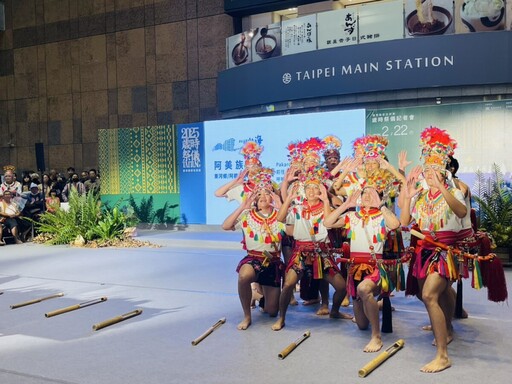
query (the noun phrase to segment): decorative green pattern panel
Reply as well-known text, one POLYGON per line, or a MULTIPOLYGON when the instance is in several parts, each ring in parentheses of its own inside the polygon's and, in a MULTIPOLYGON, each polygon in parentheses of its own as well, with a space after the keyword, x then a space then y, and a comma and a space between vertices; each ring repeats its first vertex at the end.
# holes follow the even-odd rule
POLYGON ((109 195, 134 193, 139 194, 158 194, 179 193, 178 174, 176 156, 176 136, 175 127, 170 125, 99 130, 99 162, 102 178, 102 194, 109 195))

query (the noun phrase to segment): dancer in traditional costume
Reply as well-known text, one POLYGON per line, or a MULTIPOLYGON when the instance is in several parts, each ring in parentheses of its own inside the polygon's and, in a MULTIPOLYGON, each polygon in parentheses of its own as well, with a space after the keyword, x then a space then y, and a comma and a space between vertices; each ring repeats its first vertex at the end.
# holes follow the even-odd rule
POLYGON ((273 190, 271 177, 273 172, 265 168, 253 177, 254 189, 237 209, 231 215, 227 217, 222 226, 226 230, 242 229, 244 243, 247 250, 247 256, 242 259, 238 265, 237 270, 239 275, 238 282, 238 292, 245 318, 238 325, 238 330, 245 330, 251 325, 251 300, 252 294, 251 283, 257 282, 261 286, 265 300, 263 310, 273 317, 277 316, 279 305, 279 298, 284 266, 280 256, 280 246, 282 237, 285 231, 285 225, 277 220, 277 211, 274 204, 277 196, 271 191, 273 190))
POLYGON ((252 192, 255 186, 252 180, 253 176, 258 174, 262 168, 262 164, 259 159, 264 148, 253 141, 249 141, 245 143, 240 152, 244 156, 245 164, 244 170, 239 173, 238 177, 218 188, 215 192, 215 196, 220 197, 226 197, 230 201, 235 200, 241 204, 246 197, 248 193, 252 192))
POLYGON ((329 250, 329 242, 327 234, 327 230, 323 224, 324 217, 330 214, 331 208, 327 191, 323 183, 325 176, 325 169, 320 167, 310 169, 301 174, 301 182, 304 186, 305 197, 300 199, 298 191, 300 183, 295 184, 285 200, 278 215, 278 220, 287 223, 287 234, 293 234, 295 241, 293 255, 286 268, 285 282, 280 300, 280 317, 271 328, 276 331, 284 328, 287 309, 295 285, 303 275, 309 271, 315 279, 324 279, 335 288, 330 316, 334 318, 352 318, 352 316, 340 313, 339 309, 346 292, 346 286, 345 281, 339 272, 339 269, 329 250), (292 207, 292 201, 296 202, 292 207))
MULTIPOLYGON (((215 192, 215 196, 220 197, 226 197, 230 201, 235 200, 241 205, 252 191, 253 192, 256 185, 253 179, 262 169, 262 164, 259 159, 262 153, 264 148, 254 141, 247 141, 239 152, 244 156, 245 169, 235 179, 218 188, 215 192)), ((263 290, 259 284, 253 282, 252 287, 253 295, 251 307, 255 308, 257 300, 261 307, 264 303, 263 290)), ((278 187, 276 183, 272 181, 271 186, 272 193, 278 192, 278 187)), ((279 197, 275 197, 275 202, 280 201, 279 197)))
MULTIPOLYGON (((400 218, 403 225, 409 225, 414 219, 423 233, 429 240, 443 243, 447 245, 455 245, 462 227, 462 219, 466 216, 467 208, 461 191, 448 185, 446 178, 446 163, 456 147, 456 143, 446 131, 433 127, 425 129, 421 134, 422 156, 424 160, 423 173, 428 189, 418 189, 418 182, 421 168, 416 167, 407 178, 407 187, 402 189, 400 196, 402 210, 400 218)), ((450 292, 452 282, 458 278, 458 271, 451 252, 444 251, 427 241, 423 240, 418 242, 416 249, 416 260, 413 267, 413 275, 418 279, 419 287, 419 296, 425 305, 428 313, 434 334, 437 351, 435 358, 420 370, 424 372, 437 372, 450 367, 451 362, 448 356, 447 345, 452 339, 452 330, 451 321, 454 311, 454 303, 450 292)))
MULTIPOLYGON (((400 227, 400 222, 393 212, 383 205, 376 190, 371 187, 366 187, 361 191, 356 191, 339 207, 326 217, 324 224, 327 228, 344 228, 348 231, 347 235, 350 240, 350 258, 355 261, 349 265, 347 284, 348 293, 352 296, 355 318, 359 329, 366 330, 370 324, 372 333, 370 342, 363 348, 364 352, 375 352, 380 350, 383 346, 379 324, 379 306, 375 297, 383 293, 389 294, 394 285, 391 281, 386 265, 382 263, 384 245, 389 231, 400 227), (355 210, 348 210, 355 207, 355 210)), ((393 268, 393 272, 397 271, 393 268)))

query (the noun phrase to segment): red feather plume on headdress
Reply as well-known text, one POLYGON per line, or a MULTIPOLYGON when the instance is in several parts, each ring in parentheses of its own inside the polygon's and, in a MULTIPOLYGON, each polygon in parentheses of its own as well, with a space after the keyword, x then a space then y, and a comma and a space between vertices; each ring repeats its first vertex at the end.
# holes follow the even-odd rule
POLYGON ((244 145, 240 151, 240 152, 244 157, 245 159, 254 158, 259 158, 264 148, 257 143, 253 141, 249 141, 244 144, 244 145))
POLYGON ((457 146, 457 142, 449 135, 447 131, 431 126, 423 130, 420 135, 420 141, 422 148, 422 152, 421 156, 424 157, 426 163, 436 164, 442 167, 448 159, 448 156, 452 156, 457 146))

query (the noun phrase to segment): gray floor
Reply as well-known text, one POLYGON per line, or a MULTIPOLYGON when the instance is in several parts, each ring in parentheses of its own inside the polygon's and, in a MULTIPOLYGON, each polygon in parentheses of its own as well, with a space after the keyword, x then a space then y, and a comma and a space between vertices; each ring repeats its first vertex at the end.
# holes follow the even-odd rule
MULTIPOLYGON (((116 249, 87 249, 29 244, 0 247, 0 338, 0 383, 14 384, 73 383, 156 383, 386 383, 508 383, 512 374, 511 353, 512 311, 508 304, 496 304, 486 300, 486 290, 476 291, 465 282, 464 304, 470 315, 469 319, 455 321, 455 341, 448 346, 453 367, 439 374, 423 374, 418 369, 433 358, 436 349, 431 346, 432 333, 420 330, 428 321, 423 305, 415 299, 398 294, 391 300, 396 309, 393 315, 394 332, 383 336, 386 347, 402 337, 406 346, 366 378, 358 378, 358 370, 378 354, 363 354, 362 349, 369 339, 369 333, 358 330, 351 321, 317 317, 314 307, 296 306, 288 311, 287 327, 278 333, 269 328, 274 320, 254 309, 253 324, 245 333, 235 328, 242 315, 236 289, 237 276, 234 270, 242 254, 238 233, 218 232, 211 228, 198 227, 179 232, 161 231, 141 231, 140 238, 163 246, 158 248, 116 249), (109 297, 106 302, 50 318, 44 316, 46 312, 102 297, 109 297), (142 308, 141 315, 94 332, 92 324, 142 308), (307 329, 312 335, 284 360, 278 360, 277 354, 307 329), (196 346, 190 342, 224 316, 227 322, 196 346), (61 292, 65 296, 12 310, 11 305, 61 292)), ((512 273, 509 268, 506 272, 510 290, 512 273)))

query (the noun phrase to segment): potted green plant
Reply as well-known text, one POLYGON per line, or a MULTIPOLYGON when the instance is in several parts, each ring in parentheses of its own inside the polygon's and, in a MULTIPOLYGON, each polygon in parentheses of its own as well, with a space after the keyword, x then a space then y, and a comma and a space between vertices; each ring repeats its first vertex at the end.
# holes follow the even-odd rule
POLYGON ((491 237, 496 247, 493 251, 505 262, 510 263, 512 255, 512 190, 505 180, 500 168, 497 164, 493 164, 491 176, 487 177, 479 170, 476 174, 477 178, 472 193, 475 206, 480 230, 486 231, 491 237))

